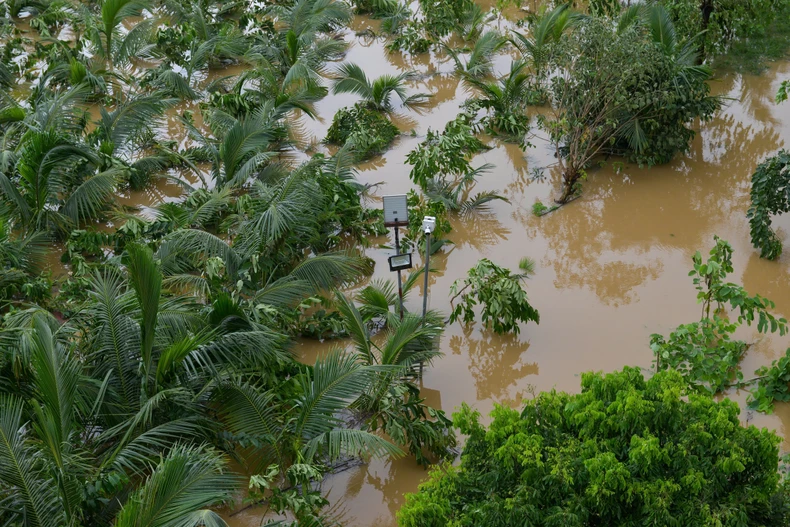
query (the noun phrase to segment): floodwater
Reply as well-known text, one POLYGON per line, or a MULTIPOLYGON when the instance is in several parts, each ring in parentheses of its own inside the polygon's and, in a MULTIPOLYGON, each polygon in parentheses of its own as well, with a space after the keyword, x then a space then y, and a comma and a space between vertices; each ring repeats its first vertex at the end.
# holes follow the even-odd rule
MULTIPOLYGON (((523 152, 515 145, 489 141, 493 149, 474 158, 473 167, 488 162, 497 167, 480 179, 476 191, 499 190, 510 202, 494 202, 486 212, 453 219, 452 245, 431 260, 430 308, 450 312, 448 288, 482 257, 515 270, 524 255, 536 260, 536 272, 527 285, 530 302, 540 311, 541 323, 523 326, 520 336, 499 336, 476 326, 465 328, 457 324, 447 327, 440 346, 445 355, 425 371, 422 392, 428 402, 450 413, 464 401, 486 414, 497 404, 517 406, 534 392, 552 389, 578 391, 582 371, 612 371, 630 365, 650 369, 652 357, 648 344, 651 333, 667 334, 678 325, 700 319, 700 308, 688 273, 694 251, 708 252, 717 234, 733 245, 735 272, 728 278, 776 302, 776 314, 790 318, 790 253, 773 262, 761 260, 750 243, 746 211, 749 205, 750 177, 757 164, 783 147, 790 138, 790 103, 778 107, 772 100, 780 82, 790 77, 790 62, 780 62, 758 77, 721 72, 713 84, 713 92, 727 97, 726 106, 714 120, 701 125, 689 152, 667 165, 648 169, 627 164, 618 170, 609 165, 591 172, 582 198, 540 219, 530 212, 536 199, 548 204, 556 194, 559 177, 552 172, 553 151, 539 133, 531 142, 536 146, 523 152)), ((355 42, 347 59, 361 64, 369 76, 412 69, 426 75, 414 85, 415 91, 433 93, 430 109, 421 114, 410 112, 393 118, 406 134, 385 155, 362 166, 358 178, 364 183, 381 183, 376 195, 403 193, 412 188, 404 158, 430 129, 440 129, 455 116, 469 93, 452 73, 454 65, 439 56, 415 59, 385 52, 380 43, 355 42)), ((415 491, 427 472, 410 459, 379 460, 328 478, 323 486, 343 525, 391 527, 406 493, 415 491)), ((781 356, 790 345, 790 338, 758 335, 754 328, 741 328, 737 336, 754 343, 743 362, 744 376, 781 356)), ((784 437, 783 451, 790 451, 790 406, 779 404, 771 416, 746 410, 746 391, 727 394, 742 405, 742 422, 771 428, 784 437)), ((335 111, 356 101, 354 95, 330 96, 318 105, 320 120, 303 123, 305 130, 321 140, 335 111)), ((232 527, 259 526, 264 509, 254 507, 228 519, 232 527)), ((307 362, 336 343, 300 342, 296 349, 301 359, 307 362)), ((392 278, 385 260, 393 251, 376 247, 367 253, 377 261, 376 277, 392 278)), ((774 222, 782 239, 790 245, 790 213, 774 222)), ((406 303, 409 310, 421 310, 422 280, 406 303)), ((509 68, 510 56, 505 54, 495 62, 499 73, 509 68)), ((358 21, 363 28, 376 22, 358 21)))
MULTIPOLYGON (((713 121, 701 125, 689 152, 666 165, 647 169, 627 164, 617 171, 611 164, 590 172, 582 198, 542 218, 532 215, 531 208, 536 199, 548 204, 556 194, 559 177, 552 171, 553 151, 539 133, 531 140, 535 146, 522 153, 515 145, 489 140, 492 149, 475 157, 473 166, 491 162, 496 168, 481 178, 475 191, 498 190, 510 201, 492 203, 488 210, 453 220, 452 244, 431 260, 429 307, 449 313, 449 287, 482 257, 515 270, 524 255, 536 261, 536 272, 527 285, 530 302, 540 311, 541 323, 524 325, 519 336, 498 336, 479 327, 448 326, 440 344, 445 355, 425 371, 422 390, 427 402, 450 413, 465 401, 486 415, 496 403, 517 407, 536 390, 578 390, 582 371, 610 371, 629 365, 651 368, 650 334, 667 334, 677 325, 699 319, 700 311, 688 273, 694 251, 708 252, 716 234, 733 244, 735 271, 729 279, 776 302, 776 313, 790 319, 790 249, 776 262, 762 260, 751 246, 746 211, 749 204, 750 177, 757 164, 790 141, 790 102, 777 107, 772 100, 781 80, 790 78, 790 62, 777 62, 760 77, 721 73, 713 83, 713 92, 727 97, 726 106, 713 121)), ((437 54, 414 57, 387 53, 381 40, 353 36, 355 31, 378 30, 378 23, 358 16, 345 38, 353 43, 346 59, 361 65, 370 77, 413 69, 421 75, 412 89, 434 95, 424 112, 399 111, 392 119, 404 133, 388 152, 360 167, 360 182, 380 184, 375 195, 403 193, 412 188, 404 158, 431 129, 438 130, 455 117, 470 91, 453 75, 454 63, 437 54)), ((379 460, 328 478, 322 485, 343 525, 391 527, 406 493, 415 491, 427 472, 409 459, 379 460)), ((318 120, 298 117, 299 143, 318 149, 336 111, 357 101, 355 95, 329 96, 317 105, 318 120)), ((757 335, 753 328, 741 328, 738 336, 754 343, 743 362, 744 376, 784 354, 790 339, 757 335)), ((790 406, 779 404, 772 416, 742 410, 742 421, 773 429, 785 438, 782 449, 790 452, 790 406)), ((163 181, 151 190, 123 196, 121 201, 146 208, 181 195, 181 186, 163 181)), ((252 508, 227 518, 231 527, 260 526, 265 508, 252 508)), ((337 343, 298 342, 295 352, 306 362, 337 343)), ((376 277, 392 278, 385 260, 392 250, 374 247, 367 252, 377 263, 376 277)), ((790 217, 789 213, 775 222, 781 239, 790 246, 790 217)), ((421 310, 422 280, 406 303, 409 310, 421 310)), ((505 73, 512 57, 505 51, 495 62, 497 72, 505 73)), ((183 139, 173 113, 167 116, 168 133, 183 139)), ((728 394, 745 408, 746 391, 728 394)), ((185 175, 195 185, 194 175, 185 175)))

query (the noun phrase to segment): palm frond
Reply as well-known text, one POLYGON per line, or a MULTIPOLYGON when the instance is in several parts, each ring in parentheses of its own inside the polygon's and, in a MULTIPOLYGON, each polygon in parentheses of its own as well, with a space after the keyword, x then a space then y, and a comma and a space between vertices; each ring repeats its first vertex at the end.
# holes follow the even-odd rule
POLYGON ((304 459, 308 462, 314 461, 319 452, 331 460, 335 460, 343 456, 386 457, 402 457, 405 453, 394 444, 375 434, 364 430, 339 428, 331 430, 315 437, 306 443, 303 452, 304 459))
POLYGON ((118 448, 108 453, 101 465, 105 468, 111 468, 131 474, 141 475, 147 472, 152 464, 161 459, 162 452, 166 451, 179 442, 189 438, 199 438, 204 435, 205 424, 190 418, 185 418, 168 421, 159 425, 151 426, 137 434, 132 434, 120 443, 118 448))
POLYGON ((486 191, 477 194, 471 198, 464 201, 459 208, 459 213, 462 215, 467 215, 485 208, 490 202, 498 200, 501 201, 509 202, 506 198, 493 191, 486 191))
POLYGON ((292 425, 295 437, 307 442, 329 432, 339 424, 337 415, 367 389, 374 377, 376 371, 367 366, 363 366, 356 361, 355 355, 346 354, 338 350, 334 350, 318 358, 311 372, 306 372, 299 380, 301 391, 297 405, 298 412, 292 425))
POLYGON ((176 446, 169 451, 138 490, 128 500, 118 515, 115 523, 115 527, 136 527, 143 524, 152 527, 198 527, 205 524, 205 518, 209 518, 213 525, 224 525, 216 514, 211 513, 206 509, 230 500, 239 483, 239 478, 226 469, 226 462, 223 456, 208 447, 176 446))
POLYGON ((617 34, 621 33, 634 24, 642 16, 642 12, 645 8, 645 6, 638 4, 634 4, 623 9, 619 16, 617 26, 617 34))
POLYGON ((57 492, 57 484, 46 474, 46 469, 38 461, 37 448, 26 441, 26 432, 28 427, 22 420, 24 402, 16 397, 3 394, 0 397, 0 481, 4 490, 4 509, 8 512, 7 520, 20 522, 37 527, 63 525, 67 522, 64 511, 57 492))
POLYGON ((464 66, 465 72, 470 76, 479 78, 487 75, 491 73, 493 64, 493 58, 496 52, 505 44, 506 40, 496 31, 487 31, 476 41, 468 58, 464 66))
POLYGON ((386 342, 381 349, 381 363, 386 365, 399 366, 409 371, 417 362, 429 361, 442 354, 437 347, 439 337, 443 330, 440 326, 424 322, 421 317, 409 314, 402 321, 398 320, 388 334, 386 342))
POLYGON ((304 280, 317 290, 327 290, 342 284, 352 282, 369 269, 369 262, 361 257, 345 253, 336 252, 320 254, 305 260, 291 271, 290 276, 300 280, 304 280))
POLYGON ((197 258, 220 257, 225 263, 227 272, 233 277, 241 264, 241 258, 235 250, 224 240, 208 232, 197 229, 179 229, 165 237, 156 253, 161 262, 163 275, 171 275, 181 273, 192 266, 197 258))
POLYGON ((115 193, 116 188, 123 178, 125 170, 111 169, 95 175, 86 180, 70 194, 63 204, 62 213, 76 224, 95 218, 108 203, 110 199, 115 193))
POLYGON ((142 313, 141 336, 141 355, 143 366, 143 375, 148 375, 152 373, 152 353, 158 315, 162 281, 162 273, 154 259, 152 250, 146 246, 135 244, 127 244, 126 249, 129 258, 127 267, 130 280, 135 292, 142 313))
POLYGON ((235 381, 222 385, 218 393, 218 399, 220 418, 231 433, 255 444, 261 459, 260 465, 265 466, 271 461, 280 464, 287 460, 284 445, 281 441, 283 430, 281 411, 274 393, 263 391, 252 385, 235 381))
POLYGON ((644 9, 642 16, 651 33, 654 42, 660 45, 666 54, 671 55, 674 51, 677 45, 677 39, 674 24, 668 12, 662 4, 655 3, 644 9))
POLYGON ((371 336, 365 321, 353 302, 340 292, 336 292, 335 297, 335 303, 338 311, 342 316, 344 325, 351 336, 357 351, 363 360, 369 364, 375 364, 377 361, 372 352, 372 347, 371 336))
POLYGON ((94 375, 100 378, 104 377, 108 372, 112 372, 113 391, 120 397, 120 406, 126 412, 134 412, 139 406, 139 399, 140 384, 137 377, 141 345, 140 327, 130 316, 135 303, 134 297, 127 292, 125 281, 118 270, 107 270, 102 274, 97 274, 90 278, 90 302, 84 314, 85 321, 91 328, 91 345, 89 358, 95 365, 94 375))
POLYGON ((253 297, 253 302, 257 304, 264 304, 276 307, 291 307, 315 292, 315 288, 309 281, 298 279, 293 276, 286 276, 271 283, 258 290, 253 297))
POLYGON ((336 79, 331 90, 334 94, 345 93, 352 93, 358 95, 364 99, 368 100, 372 99, 372 84, 368 79, 364 71, 359 65, 351 63, 345 63, 340 65, 336 74, 336 79))

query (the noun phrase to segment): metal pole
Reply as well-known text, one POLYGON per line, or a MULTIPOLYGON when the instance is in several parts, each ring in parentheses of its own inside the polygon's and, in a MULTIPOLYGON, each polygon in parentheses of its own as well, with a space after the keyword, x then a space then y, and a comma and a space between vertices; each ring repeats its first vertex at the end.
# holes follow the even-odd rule
MULTIPOLYGON (((429 282, 429 268, 431 245, 431 233, 429 230, 426 234, 426 238, 424 274, 423 304, 422 321, 424 326, 427 310, 427 305, 429 282)), ((419 368, 419 376, 422 380, 423 372, 423 361, 420 361, 419 368)))
MULTIPOLYGON (((397 272, 397 279, 399 299, 399 309, 400 319, 403 320, 403 298, 402 283, 401 272, 399 269, 397 272)), ((396 255, 400 255, 399 244, 399 230, 397 224, 395 227, 395 247, 396 255)), ((396 223, 398 220, 396 217, 395 219, 396 223)))
POLYGON ((429 269, 431 238, 431 233, 427 231, 426 236, 425 261, 424 272, 425 276, 424 279, 423 302, 423 310, 422 314, 423 322, 424 324, 427 311, 427 305, 429 282, 429 269))

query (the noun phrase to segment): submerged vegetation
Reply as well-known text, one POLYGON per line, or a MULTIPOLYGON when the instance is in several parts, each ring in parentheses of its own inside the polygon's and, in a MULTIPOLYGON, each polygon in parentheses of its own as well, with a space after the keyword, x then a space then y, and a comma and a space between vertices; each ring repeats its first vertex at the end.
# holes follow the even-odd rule
MULTIPOLYGON (((454 106, 455 118, 415 131, 405 162, 413 188, 406 194, 410 213, 400 250, 448 254, 459 219, 479 219, 510 194, 477 187, 494 166, 474 158, 507 141, 527 152, 539 138, 552 146, 558 193, 551 207, 538 202, 532 210, 540 216, 580 196, 591 168, 613 156, 652 167, 688 150, 698 122, 710 119, 723 103, 709 91, 714 57, 777 29, 774 12, 787 13, 781 0, 665 0, 626 6, 616 0, 593 0, 583 12, 561 3, 535 4, 521 21, 503 15, 519 3, 499 0, 490 12, 471 0, 358 0, 302 0, 222 2, 211 0, 11 0, 0 7, 0 416, 0 523, 12 527, 63 526, 225 526, 218 510, 238 510, 240 489, 248 489, 247 504, 267 503, 263 521, 276 525, 336 525, 320 483, 330 474, 374 457, 409 457, 422 466, 442 463, 420 495, 410 498, 400 517, 403 525, 468 525, 500 521, 590 525, 589 517, 694 523, 748 516, 746 524, 785 525, 788 493, 778 474, 775 436, 738 426, 734 404, 709 399, 729 387, 756 384, 752 404, 763 412, 790 398, 790 354, 745 382, 738 365, 749 344, 731 338, 739 324, 756 321, 759 331, 785 333, 788 322, 772 314, 773 303, 724 280, 733 271, 731 246, 718 238, 707 262, 697 253, 692 274, 703 307, 701 320, 651 338, 658 374, 648 382, 631 369, 607 376, 586 374, 581 395, 542 394, 521 413, 498 408, 488 432, 466 406, 454 422, 469 439, 460 469, 447 464, 457 455, 453 421, 423 399, 419 377, 439 356, 444 324, 480 322, 480 331, 515 335, 541 317, 524 290, 535 264, 525 257, 518 273, 483 258, 440 296, 450 296, 450 314, 400 312, 396 284, 371 277, 375 260, 365 252, 387 234, 381 211, 367 200, 375 185, 358 182, 356 165, 387 152, 412 115, 439 101, 435 80, 454 75, 469 97, 454 106), (376 35, 392 54, 423 55, 440 65, 436 71, 373 75, 347 57, 354 11, 380 19, 376 35), (646 469, 685 447, 703 451, 671 481, 646 469), (292 349, 301 337, 335 342, 310 365, 298 361, 292 349), (350 100, 332 116, 318 115, 324 98, 341 94, 350 100), (309 138, 304 123, 327 120, 326 137, 309 138), (690 424, 696 419, 721 432, 711 440, 690 424), (436 218, 428 247, 422 227, 423 216, 436 218), (657 445, 661 433, 687 434, 675 443, 657 445), (179 196, 164 200, 157 186, 179 188, 179 196), (153 203, 128 203, 136 195, 153 196, 153 203), (645 406, 622 410, 624 396, 645 406), (701 491, 715 484, 716 498, 701 491), (739 312, 727 319, 723 305, 739 312)), ((751 237, 765 257, 778 258, 782 246, 771 227, 771 215, 789 211, 787 155, 784 151, 759 166, 752 182, 751 237)), ((398 283, 407 297, 431 270, 424 265, 398 283)))

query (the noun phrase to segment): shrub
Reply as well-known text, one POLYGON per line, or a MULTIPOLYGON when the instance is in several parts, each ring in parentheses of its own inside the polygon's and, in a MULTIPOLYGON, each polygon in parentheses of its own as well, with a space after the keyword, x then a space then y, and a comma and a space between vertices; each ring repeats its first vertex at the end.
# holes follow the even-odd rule
POLYGON ((382 114, 358 103, 352 107, 339 110, 335 115, 326 137, 326 143, 345 145, 349 140, 353 143, 358 159, 367 159, 384 151, 399 133, 399 129, 382 114))

